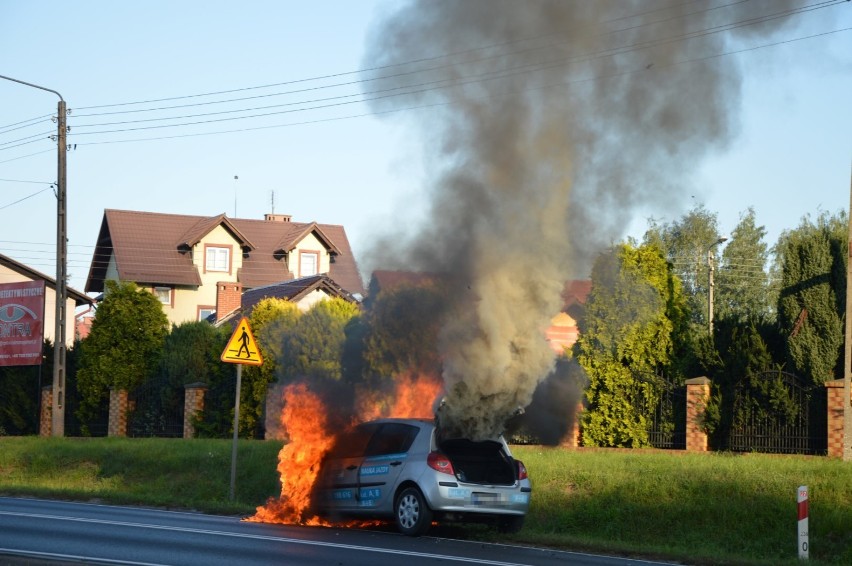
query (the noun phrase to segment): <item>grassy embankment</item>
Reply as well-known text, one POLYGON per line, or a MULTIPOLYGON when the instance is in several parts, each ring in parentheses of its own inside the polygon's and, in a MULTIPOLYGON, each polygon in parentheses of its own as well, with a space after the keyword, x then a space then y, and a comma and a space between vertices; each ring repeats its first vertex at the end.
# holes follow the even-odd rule
MULTIPOLYGON (((810 555, 812 564, 852 564, 852 464, 817 457, 671 453, 655 451, 599 450, 569 450, 535 447, 515 447, 516 456, 525 462, 534 483, 533 505, 524 530, 508 538, 517 543, 682 560, 694 564, 797 564, 796 487, 808 484, 810 491, 810 555)), ((231 514, 249 514, 277 491, 276 461, 280 443, 243 440, 239 446, 236 501, 228 501, 231 441, 221 440, 111 439, 56 439, 0 437, 0 494, 133 504, 231 514)), ((482 527, 450 529, 460 537, 505 541, 507 537, 482 527)))

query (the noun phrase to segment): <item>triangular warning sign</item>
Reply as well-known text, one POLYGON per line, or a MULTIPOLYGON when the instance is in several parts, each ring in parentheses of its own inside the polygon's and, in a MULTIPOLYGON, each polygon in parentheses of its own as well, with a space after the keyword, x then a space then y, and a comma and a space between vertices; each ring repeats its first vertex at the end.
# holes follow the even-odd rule
POLYGON ((220 358, 222 362, 252 365, 262 365, 263 361, 259 348, 253 336, 249 326, 248 319, 243 317, 235 330, 220 358))

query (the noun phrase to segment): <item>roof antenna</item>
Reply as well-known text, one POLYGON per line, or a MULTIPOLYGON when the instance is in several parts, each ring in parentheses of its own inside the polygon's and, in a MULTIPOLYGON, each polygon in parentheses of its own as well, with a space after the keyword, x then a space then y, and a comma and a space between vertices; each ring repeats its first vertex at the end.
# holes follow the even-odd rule
POLYGON ((234 187, 234 218, 238 217, 237 216, 237 185, 236 181, 238 180, 238 176, 234 174, 234 182, 235 180, 234 187))
POLYGON ((274 216, 275 210, 275 194, 274 190, 271 190, 271 212, 274 216))

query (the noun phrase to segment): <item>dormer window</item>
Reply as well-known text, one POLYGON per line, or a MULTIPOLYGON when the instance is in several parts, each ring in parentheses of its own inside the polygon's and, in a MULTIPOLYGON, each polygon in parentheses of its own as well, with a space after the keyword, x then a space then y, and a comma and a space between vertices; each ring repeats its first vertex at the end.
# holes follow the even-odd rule
POLYGON ((319 274, 318 273, 319 265, 319 252, 313 251, 300 251, 299 256, 299 264, 300 268, 299 273, 299 277, 305 277, 319 274))
POLYGON ((226 247, 206 246, 206 255, 205 272, 230 272, 230 247, 226 247))

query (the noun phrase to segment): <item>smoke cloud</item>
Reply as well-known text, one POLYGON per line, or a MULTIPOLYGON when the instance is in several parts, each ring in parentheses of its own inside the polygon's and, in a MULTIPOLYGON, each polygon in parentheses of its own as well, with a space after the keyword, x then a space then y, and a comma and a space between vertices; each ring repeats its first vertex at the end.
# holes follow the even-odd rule
POLYGON ((587 275, 593 257, 623 234, 638 207, 669 207, 680 199, 696 166, 709 153, 724 148, 737 132, 741 77, 735 57, 721 56, 738 38, 768 34, 789 23, 789 18, 765 18, 786 11, 793 2, 759 1, 726 3, 601 0, 416 0, 387 15, 373 27, 363 68, 372 111, 386 119, 409 119, 423 145, 430 201, 427 221, 417 229, 387 236, 369 261, 377 267, 394 267, 445 274, 449 315, 439 336, 447 398, 441 413, 443 427, 479 439, 501 432, 516 409, 529 404, 538 385, 554 368, 554 356, 543 336, 551 318, 562 309, 560 293, 566 280, 587 275))

